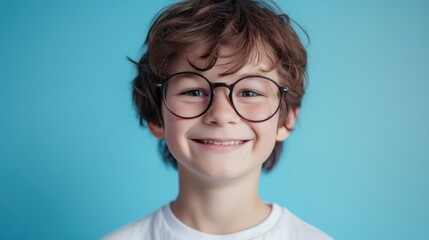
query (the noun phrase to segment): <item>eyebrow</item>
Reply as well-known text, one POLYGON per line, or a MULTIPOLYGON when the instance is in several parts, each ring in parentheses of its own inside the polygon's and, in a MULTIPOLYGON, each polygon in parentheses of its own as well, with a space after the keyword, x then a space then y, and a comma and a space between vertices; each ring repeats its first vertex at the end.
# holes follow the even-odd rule
POLYGON ((271 79, 271 77, 263 74, 264 73, 258 72, 253 72, 249 73, 245 73, 234 75, 236 74, 231 74, 227 75, 217 74, 220 79, 220 77, 233 76, 233 78, 238 80, 239 79, 245 78, 247 77, 258 76, 267 77, 271 79))
POLYGON ((251 71, 241 72, 242 68, 237 71, 231 74, 223 74, 224 72, 217 74, 217 77, 231 76, 234 75, 235 77, 235 78, 239 79, 250 76, 259 76, 268 77, 274 80, 272 76, 268 76, 267 73, 272 71, 270 70, 265 71, 259 67, 255 67, 255 68, 248 69, 251 71))

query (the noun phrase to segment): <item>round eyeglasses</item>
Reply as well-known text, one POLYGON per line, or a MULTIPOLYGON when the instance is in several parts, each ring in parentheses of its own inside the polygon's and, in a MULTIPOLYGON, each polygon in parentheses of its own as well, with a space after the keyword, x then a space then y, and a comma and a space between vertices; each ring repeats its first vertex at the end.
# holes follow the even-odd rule
POLYGON ((242 118, 248 121, 255 122, 263 122, 275 115, 279 108, 283 94, 288 92, 289 88, 280 86, 275 81, 263 76, 247 76, 239 79, 231 84, 220 82, 212 83, 205 77, 197 73, 191 72, 180 72, 172 75, 160 82, 156 83, 156 87, 161 88, 164 104, 171 113, 181 118, 188 119, 196 118, 204 114, 209 110, 215 95, 215 89, 218 87, 225 87, 229 89, 229 100, 237 114, 242 118))

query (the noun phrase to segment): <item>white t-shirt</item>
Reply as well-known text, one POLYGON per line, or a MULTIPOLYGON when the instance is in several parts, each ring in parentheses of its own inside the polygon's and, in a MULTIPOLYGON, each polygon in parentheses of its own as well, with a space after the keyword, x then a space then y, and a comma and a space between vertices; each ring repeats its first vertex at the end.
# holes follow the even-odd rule
POLYGON ((176 218, 171 209, 169 204, 164 206, 156 212, 140 220, 125 226, 102 239, 105 240, 195 240, 260 240, 264 239, 271 240, 331 240, 332 238, 316 228, 306 223, 293 214, 288 210, 274 203, 270 215, 262 222, 256 226, 246 230, 235 233, 224 235, 214 235, 201 232, 193 229, 189 227, 176 218))

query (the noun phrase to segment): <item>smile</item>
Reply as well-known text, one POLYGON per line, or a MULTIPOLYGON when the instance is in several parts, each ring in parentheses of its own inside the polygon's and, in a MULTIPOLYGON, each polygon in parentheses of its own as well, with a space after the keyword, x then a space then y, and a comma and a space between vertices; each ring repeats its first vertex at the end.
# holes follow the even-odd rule
POLYGON ((229 140, 225 141, 209 140, 197 140, 199 143, 213 145, 219 145, 223 146, 234 145, 240 145, 244 143, 246 141, 240 140, 229 140))

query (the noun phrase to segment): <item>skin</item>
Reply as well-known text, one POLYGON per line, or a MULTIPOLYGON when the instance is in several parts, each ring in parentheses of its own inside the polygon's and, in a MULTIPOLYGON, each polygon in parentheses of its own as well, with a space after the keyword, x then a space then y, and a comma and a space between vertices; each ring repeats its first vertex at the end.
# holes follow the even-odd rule
MULTIPOLYGON (((164 105, 162 111, 164 124, 148 123, 149 129, 156 138, 165 138, 171 152, 178 161, 179 182, 180 186, 179 196, 171 205, 173 212, 177 218, 190 227, 203 232, 213 234, 227 234, 237 232, 254 226, 262 222, 270 214, 271 206, 264 203, 258 195, 258 186, 262 163, 269 157, 276 142, 286 140, 295 121, 296 115, 291 113, 284 125, 279 124, 279 113, 264 122, 256 123, 248 122, 236 114, 228 99, 228 88, 217 88, 212 106, 204 115, 194 119, 186 119, 178 118, 168 111, 164 105), (204 139, 219 143, 217 144, 203 144, 204 139)), ((231 59, 221 57, 213 68, 204 72, 199 72, 213 82, 223 82, 232 83, 243 76, 256 74, 266 76, 279 82, 280 76, 277 70, 265 71, 269 66, 269 58, 263 57, 258 61, 250 61, 236 73, 225 76, 220 75, 231 67, 231 59)), ((173 62, 171 72, 191 71, 198 72, 189 64, 188 59, 194 64, 205 64, 198 58, 199 53, 198 49, 181 55, 173 62)))

